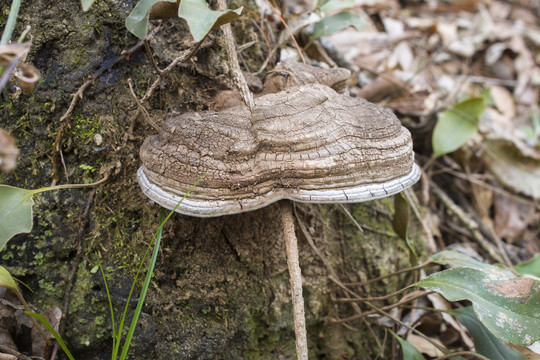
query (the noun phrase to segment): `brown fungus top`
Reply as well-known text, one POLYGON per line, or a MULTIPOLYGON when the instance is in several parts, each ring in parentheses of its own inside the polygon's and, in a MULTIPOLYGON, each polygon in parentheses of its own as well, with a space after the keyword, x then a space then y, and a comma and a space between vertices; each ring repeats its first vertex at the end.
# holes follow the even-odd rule
POLYGON ((410 134, 391 112, 359 98, 354 98, 336 93, 332 88, 319 84, 309 84, 289 88, 277 93, 265 95, 255 99, 255 106, 251 111, 242 105, 218 112, 212 111, 184 114, 168 119, 159 134, 146 139, 140 150, 143 165, 138 172, 138 179, 145 194, 154 201, 171 210, 199 178, 206 173, 205 178, 180 205, 176 211, 195 216, 218 216, 257 209, 283 198, 306 202, 336 203, 341 202, 360 202, 392 195, 415 183, 419 177, 419 168, 415 165, 410 134))

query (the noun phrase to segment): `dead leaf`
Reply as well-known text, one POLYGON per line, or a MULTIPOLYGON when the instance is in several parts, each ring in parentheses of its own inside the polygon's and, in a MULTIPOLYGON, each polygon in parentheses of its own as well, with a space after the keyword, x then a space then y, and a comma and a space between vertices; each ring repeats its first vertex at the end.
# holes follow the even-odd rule
POLYGON ((5 131, 0 128, 0 170, 4 171, 8 171, 13 170, 16 166, 16 162, 19 151, 15 145, 15 139, 5 131))
POLYGON ((484 138, 483 143, 484 148, 482 155, 483 160, 491 171, 501 183, 513 190, 531 197, 537 200, 540 200, 540 153, 536 150, 527 146, 519 141, 501 137, 489 136, 484 138))
POLYGON ((506 88, 499 86, 493 86, 490 90, 490 94, 494 102, 495 107, 511 122, 516 115, 516 108, 513 96, 506 88))
MULTIPOLYGON (((414 334, 409 333, 406 340, 412 344, 418 351, 431 357, 437 357, 442 356, 445 354, 434 345, 424 338, 414 334)), ((438 344, 442 347, 444 347, 440 340, 433 338, 431 338, 432 341, 438 344)))
POLYGON ((521 236, 528 226, 534 219, 535 215, 535 206, 533 202, 527 202, 514 197, 498 193, 496 193, 494 202, 495 210, 495 230, 499 237, 509 240, 514 240, 521 236))

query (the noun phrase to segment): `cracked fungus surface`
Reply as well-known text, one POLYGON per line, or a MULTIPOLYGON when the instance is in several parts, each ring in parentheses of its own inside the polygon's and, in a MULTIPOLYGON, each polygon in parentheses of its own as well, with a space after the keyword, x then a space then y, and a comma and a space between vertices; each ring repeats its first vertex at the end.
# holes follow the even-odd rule
POLYGON ((283 198, 309 202, 359 202, 387 196, 400 191, 416 182, 420 170, 415 166, 410 134, 390 111, 361 99, 339 94, 329 87, 317 84, 292 87, 278 93, 263 96, 255 100, 255 106, 251 111, 243 105, 218 112, 187 113, 167 120, 160 133, 146 139, 141 149, 142 166, 137 176, 144 192, 153 200, 171 209, 202 175, 207 173, 203 180, 180 206, 178 212, 199 216, 215 216, 256 209, 283 198))

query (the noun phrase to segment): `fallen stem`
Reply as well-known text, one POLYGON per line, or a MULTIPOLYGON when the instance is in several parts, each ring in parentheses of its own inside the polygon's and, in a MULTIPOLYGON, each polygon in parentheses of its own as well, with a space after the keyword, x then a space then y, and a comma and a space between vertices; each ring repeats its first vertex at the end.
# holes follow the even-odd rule
MULTIPOLYGON (((229 23, 222 25, 222 30, 224 34, 223 41, 223 45, 226 51, 229 66, 232 77, 243 101, 250 110, 254 108, 254 103, 253 96, 250 91, 247 83, 243 75, 239 65, 238 59, 231 27, 229 23)), ((218 0, 218 9, 221 11, 227 11, 226 0, 218 0)))
POLYGON ((296 352, 299 360, 308 360, 307 336, 305 319, 304 302, 302 292, 302 285, 301 270, 299 264, 297 241, 295 230, 292 208, 292 204, 290 200, 283 200, 281 203, 281 215, 283 223, 286 246, 288 269, 289 269, 293 307, 294 327, 296 339, 296 352))

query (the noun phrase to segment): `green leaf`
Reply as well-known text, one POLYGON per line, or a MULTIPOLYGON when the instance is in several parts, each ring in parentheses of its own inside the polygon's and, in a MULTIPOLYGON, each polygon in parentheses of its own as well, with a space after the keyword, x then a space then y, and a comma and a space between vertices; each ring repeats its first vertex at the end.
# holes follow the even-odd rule
POLYGON ((453 268, 460 267, 466 267, 484 271, 489 272, 499 277, 510 278, 515 277, 514 273, 508 269, 502 266, 498 265, 493 265, 480 262, 463 254, 456 251, 449 250, 445 250, 435 254, 430 258, 436 263, 449 266, 453 268))
POLYGON ((33 223, 32 209, 33 201, 32 195, 36 192, 31 190, 22 189, 5 185, 0 185, 0 204, 3 204, 0 208, 0 250, 2 249, 10 238, 19 233, 27 232, 31 231, 33 223))
POLYGON ((478 123, 480 115, 484 112, 486 106, 483 98, 471 98, 455 105, 443 113, 439 114, 437 123, 434 129, 432 141, 435 158, 456 150, 464 144, 475 135, 478 129, 478 123))
POLYGON ((425 360, 425 357, 409 342, 394 333, 393 331, 389 330, 390 332, 399 342, 402 350, 403 360, 425 360))
POLYGON ((491 334, 488 330, 478 319, 471 306, 448 311, 449 313, 457 317, 462 324, 467 328, 473 337, 476 351, 478 353, 485 356, 491 360, 526 360, 525 356, 519 352, 504 345, 501 341, 491 334))
POLYGON ((514 267, 515 271, 519 274, 522 275, 526 274, 535 276, 539 278, 540 278, 540 252, 533 257, 533 258, 526 262, 519 264, 514 267))
POLYGON ((70 352, 60 336, 44 317, 36 313, 26 311, 25 313, 39 320, 55 338, 63 350, 70 360, 74 360, 74 358, 70 352))
POLYGON ((14 280, 10 274, 4 267, 0 266, 0 287, 4 287, 9 289, 15 292, 19 292, 19 290, 14 280))
POLYGON ((211 30, 219 27, 224 24, 229 23, 236 19, 242 15, 243 7, 241 7, 235 10, 217 11, 209 9, 205 0, 182 0, 178 10, 178 16, 185 19, 188 24, 191 33, 195 41, 198 42, 202 40, 211 30))
POLYGON ((354 0, 331 0, 324 2, 321 6, 321 12, 326 13, 337 10, 354 7, 356 5, 356 1, 354 0))
POLYGON ((394 196, 394 212, 392 220, 392 225, 393 229, 400 238, 405 241, 410 253, 410 259, 412 265, 416 265, 418 257, 414 248, 408 236, 408 228, 410 215, 410 211, 409 204, 406 198, 403 193, 399 193, 394 196))
POLYGON ((432 274, 414 285, 436 291, 451 301, 467 300, 471 301, 479 320, 497 337, 503 341, 522 346, 530 345, 540 338, 540 281, 527 278, 509 278, 499 277, 489 271, 470 268, 455 268, 432 274))
POLYGON ((140 0, 126 19, 125 24, 126 28, 136 36, 141 39, 146 38, 148 20, 151 7, 159 2, 167 2, 176 3, 176 0, 140 0))
POLYGON ((81 0, 81 3, 83 11, 88 11, 90 7, 91 7, 95 0, 81 0))
POLYGON ((330 16, 326 17, 321 20, 315 24, 312 36, 312 39, 317 39, 323 36, 331 34, 344 29, 350 26, 352 26, 361 31, 367 27, 367 23, 360 18, 360 16, 353 12, 347 11, 330 16))

